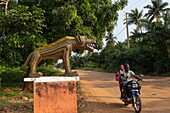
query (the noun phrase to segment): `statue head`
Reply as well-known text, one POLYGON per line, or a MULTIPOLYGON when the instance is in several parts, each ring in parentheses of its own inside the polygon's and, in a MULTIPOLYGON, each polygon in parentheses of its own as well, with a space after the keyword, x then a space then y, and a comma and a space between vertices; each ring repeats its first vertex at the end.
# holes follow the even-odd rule
POLYGON ((89 51, 93 51, 93 49, 95 49, 97 44, 95 40, 88 38, 84 36, 78 36, 80 35, 76 36, 76 40, 78 43, 78 47, 77 45, 78 48, 76 49, 83 49, 84 51, 84 49, 89 51))

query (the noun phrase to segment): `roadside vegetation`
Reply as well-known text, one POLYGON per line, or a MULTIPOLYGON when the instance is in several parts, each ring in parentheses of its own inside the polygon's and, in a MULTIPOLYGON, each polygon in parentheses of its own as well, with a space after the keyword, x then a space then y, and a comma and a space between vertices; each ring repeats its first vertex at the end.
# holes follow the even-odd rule
POLYGON ((130 39, 123 42, 117 42, 116 39, 113 34, 108 33, 108 34, 105 38, 106 42, 107 42, 105 47, 99 52, 88 54, 82 57, 81 55, 76 55, 72 57, 72 67, 75 68, 80 68, 101 70, 109 72, 116 72, 119 67, 120 64, 126 64, 126 63, 130 64, 133 71, 139 74, 147 74, 155 76, 170 76, 170 20, 170 8, 167 2, 162 2, 162 0, 152 0, 152 4, 151 5, 147 5, 143 8, 149 10, 144 15, 143 11, 138 11, 138 9, 132 9, 130 13, 128 15, 128 24, 131 25, 136 25, 136 28, 131 33, 130 39), (128 45, 128 40, 130 43, 130 47, 126 46, 128 45))

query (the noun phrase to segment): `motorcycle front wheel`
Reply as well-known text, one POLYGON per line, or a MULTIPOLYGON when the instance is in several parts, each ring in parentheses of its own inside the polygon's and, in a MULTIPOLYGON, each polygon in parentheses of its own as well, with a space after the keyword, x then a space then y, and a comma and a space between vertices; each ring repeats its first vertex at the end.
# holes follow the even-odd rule
POLYGON ((140 113, 142 108, 142 103, 139 95, 134 95, 133 98, 133 106, 136 112, 136 113, 140 113))

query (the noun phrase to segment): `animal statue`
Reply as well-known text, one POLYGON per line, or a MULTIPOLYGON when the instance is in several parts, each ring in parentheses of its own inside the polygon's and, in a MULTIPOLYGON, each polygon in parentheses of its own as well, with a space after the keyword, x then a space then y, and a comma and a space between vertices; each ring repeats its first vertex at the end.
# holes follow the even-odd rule
POLYGON ((35 49, 34 51, 29 54, 25 62, 22 67, 23 68, 27 66, 28 65, 29 67, 27 71, 27 76, 33 77, 38 76, 42 76, 42 74, 41 72, 37 72, 37 67, 38 63, 42 60, 49 59, 63 59, 65 70, 65 76, 77 76, 77 72, 76 71, 74 72, 71 71, 70 60, 71 51, 75 49, 87 50, 92 52, 95 47, 97 47, 96 41, 92 39, 90 39, 84 36, 77 36, 75 37, 67 36, 53 43, 49 44, 46 46, 35 49))

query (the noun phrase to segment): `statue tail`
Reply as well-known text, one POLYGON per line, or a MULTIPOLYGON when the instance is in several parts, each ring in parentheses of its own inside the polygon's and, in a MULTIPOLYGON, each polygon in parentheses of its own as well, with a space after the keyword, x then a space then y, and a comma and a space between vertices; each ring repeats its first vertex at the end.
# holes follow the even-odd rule
POLYGON ((22 68, 26 67, 27 66, 29 62, 31 57, 32 57, 33 52, 29 54, 25 62, 22 66, 22 68))

